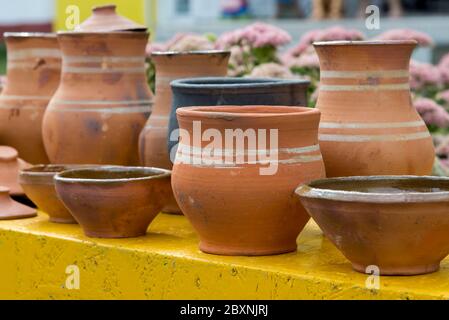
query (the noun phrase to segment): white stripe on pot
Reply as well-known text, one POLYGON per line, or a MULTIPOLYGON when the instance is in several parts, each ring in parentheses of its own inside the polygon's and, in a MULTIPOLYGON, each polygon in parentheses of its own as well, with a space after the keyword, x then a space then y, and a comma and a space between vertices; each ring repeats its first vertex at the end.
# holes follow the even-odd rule
POLYGON ((39 70, 44 69, 55 69, 59 70, 61 69, 61 65, 60 63, 50 62, 46 62, 40 65, 39 64, 38 62, 34 61, 25 61, 21 62, 9 61, 7 63, 7 68, 8 70, 19 69, 34 69, 39 66, 39 70))
POLYGON ((4 109, 11 110, 15 109, 20 110, 45 110, 47 106, 47 104, 44 104, 40 106, 33 105, 17 106, 0 103, 0 109, 4 109))
POLYGON ((3 95, 1 96, 0 97, 0 101, 3 100, 49 100, 53 97, 49 96, 31 96, 13 95, 3 95))
POLYGON ((372 77, 385 78, 409 78, 409 70, 376 70, 374 71, 321 71, 320 74, 321 78, 343 78, 347 79, 356 78, 368 78, 372 77))
POLYGON ((8 55, 8 59, 13 59, 15 60, 33 58, 59 58, 63 57, 59 49, 53 49, 37 48, 33 48, 31 49, 22 49, 16 50, 12 52, 8 52, 7 57, 8 55))
POLYGON ((124 56, 120 57, 116 56, 63 56, 64 63, 145 63, 145 57, 141 56, 124 56))
POLYGON ((103 113, 117 114, 140 113, 147 113, 152 111, 152 107, 150 106, 128 106, 130 107, 126 107, 120 108, 122 107, 106 108, 53 108, 49 109, 49 111, 62 113, 63 112, 80 112, 103 113))
POLYGON ((411 122, 395 122, 373 123, 366 123, 358 122, 350 123, 328 122, 321 122, 319 127, 325 129, 377 129, 400 128, 406 128, 426 126, 423 121, 413 121, 411 122))
POLYGON ((407 83, 393 84, 384 84, 362 85, 332 85, 320 84, 319 89, 321 91, 394 91, 409 90, 410 88, 408 81, 407 83))
POLYGON ((52 104, 65 105, 114 105, 118 106, 139 105, 152 105, 154 101, 150 100, 58 100, 54 99, 53 101, 52 99, 52 104))
POLYGON ((360 142, 383 141, 402 141, 417 140, 426 138, 430 137, 429 131, 424 131, 426 132, 421 132, 408 134, 376 135, 355 135, 345 134, 347 135, 341 134, 319 134, 319 141, 345 142, 360 142))
POLYGON ((106 68, 98 67, 73 67, 65 65, 62 68, 62 72, 68 73, 87 74, 108 74, 117 73, 132 74, 136 74, 145 73, 146 71, 145 65, 137 67, 110 67, 106 68))

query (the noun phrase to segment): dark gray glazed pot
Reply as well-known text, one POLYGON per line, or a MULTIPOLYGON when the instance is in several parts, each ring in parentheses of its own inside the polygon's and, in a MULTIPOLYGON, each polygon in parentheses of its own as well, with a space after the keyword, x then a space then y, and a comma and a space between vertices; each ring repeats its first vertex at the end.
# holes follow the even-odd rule
POLYGON ((178 142, 178 135, 172 132, 178 128, 178 122, 176 116, 176 110, 181 107, 196 106, 239 105, 268 105, 291 106, 307 106, 307 92, 310 82, 307 80, 294 80, 267 78, 243 78, 221 77, 211 77, 207 78, 189 78, 176 80, 171 83, 173 94, 173 100, 169 123, 168 138, 168 149, 172 163, 176 152, 176 146, 178 142))

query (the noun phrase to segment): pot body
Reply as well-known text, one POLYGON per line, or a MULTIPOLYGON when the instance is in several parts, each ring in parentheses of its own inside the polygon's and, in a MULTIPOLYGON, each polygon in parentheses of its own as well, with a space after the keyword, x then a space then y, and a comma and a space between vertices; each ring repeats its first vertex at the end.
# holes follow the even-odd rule
POLYGON ((296 238, 310 218, 293 194, 296 184, 325 176, 324 166, 317 141, 317 133, 320 114, 318 110, 303 108, 258 106, 226 107, 183 108, 178 110, 178 118, 182 132, 180 144, 173 169, 172 185, 177 202, 200 236, 200 248, 203 252, 225 255, 268 255, 296 251, 296 238), (244 140, 237 140, 235 148, 230 148, 228 144, 231 140, 225 136, 228 130, 248 132, 254 130, 253 141, 259 140, 257 147, 250 143, 236 146, 244 140), (260 157, 249 158, 267 152, 267 146, 260 143, 270 136, 269 149, 275 150, 271 155, 277 154, 277 158, 264 163, 260 157), (212 152, 207 151, 211 146, 210 133, 213 133, 215 146, 212 152), (199 110, 215 110, 211 112, 190 112, 194 109, 199 110), (277 138, 271 141, 272 132, 277 132, 277 138), (276 139, 277 147, 273 144, 276 139))
POLYGON ((56 36, 51 34, 40 34, 12 33, 5 35, 8 59, 7 66, 7 82, 0 96, 0 145, 8 145, 17 149, 21 158, 30 163, 49 163, 42 139, 42 120, 49 101, 59 85, 61 69, 61 55, 56 36))
POLYGON ((52 163, 63 164, 96 164, 135 165, 139 164, 138 149, 138 136, 151 112, 152 94, 148 85, 145 72, 145 48, 149 34, 141 32, 117 32, 115 33, 59 33, 58 38, 63 55, 63 65, 61 82, 46 111, 43 126, 43 137, 46 150, 52 163))
POLYGON ((344 176, 387 175, 425 175, 431 173, 435 155, 432 140, 426 126, 411 103, 409 80, 409 60, 416 43, 412 41, 394 41, 390 42, 369 42, 361 43, 342 42, 314 44, 320 59, 321 73, 320 89, 317 107, 322 113, 319 138, 328 177, 344 176))
POLYGON ((307 92, 310 82, 305 80, 263 79, 237 78, 223 77, 220 78, 182 79, 174 82, 172 86, 173 94, 173 101, 170 115, 169 132, 167 144, 172 160, 176 154, 178 140, 178 136, 175 130, 178 129, 178 122, 176 116, 176 110, 181 107, 196 106, 237 105, 260 105, 295 106, 307 106, 307 92))

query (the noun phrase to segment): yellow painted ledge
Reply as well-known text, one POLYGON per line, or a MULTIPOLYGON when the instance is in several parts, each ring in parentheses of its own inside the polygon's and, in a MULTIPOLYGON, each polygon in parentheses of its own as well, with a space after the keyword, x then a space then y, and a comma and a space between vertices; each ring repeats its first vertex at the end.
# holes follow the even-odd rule
POLYGON ((197 248, 197 237, 185 218, 180 216, 159 215, 152 225, 147 236, 135 239, 115 240, 88 239, 77 225, 60 225, 47 222, 44 213, 37 218, 22 220, 0 222, 0 298, 7 299, 249 299, 449 299, 449 259, 443 262, 441 271, 430 275, 409 277, 381 277, 379 290, 370 290, 365 287, 367 276, 352 271, 350 265, 345 259, 322 234, 314 223, 310 223, 298 239, 299 247, 296 253, 267 257, 221 257, 201 253, 197 248), (70 265, 77 265, 80 271, 80 290, 70 290, 65 287, 67 277, 66 268, 70 265))

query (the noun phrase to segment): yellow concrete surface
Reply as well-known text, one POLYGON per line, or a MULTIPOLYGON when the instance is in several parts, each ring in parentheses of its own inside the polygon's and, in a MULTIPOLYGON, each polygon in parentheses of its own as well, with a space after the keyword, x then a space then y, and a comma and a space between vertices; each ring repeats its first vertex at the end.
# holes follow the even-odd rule
POLYGON ((310 223, 298 239, 299 250, 295 253, 266 257, 222 257, 201 253, 197 247, 198 238, 183 216, 158 215, 146 237, 119 240, 91 239, 84 236, 79 226, 53 224, 46 221, 46 216, 41 213, 38 217, 26 220, 0 221, 0 298, 17 299, 233 299, 402 299, 449 298, 449 259, 443 261, 441 271, 430 275, 407 277, 381 277, 379 290, 365 288, 367 276, 352 271, 349 263, 322 234, 314 223, 310 223), (74 275, 65 273, 68 266, 76 266, 79 270, 80 289, 66 289, 67 278, 74 275))

